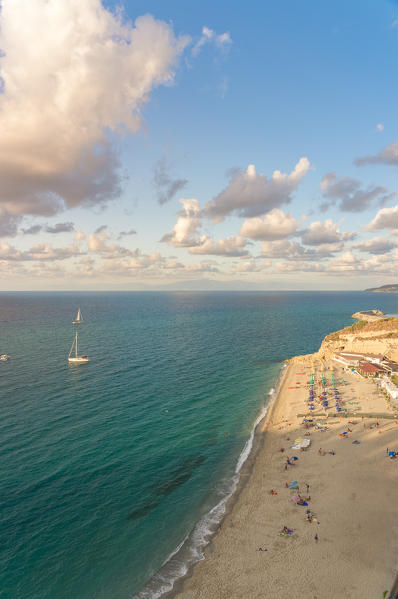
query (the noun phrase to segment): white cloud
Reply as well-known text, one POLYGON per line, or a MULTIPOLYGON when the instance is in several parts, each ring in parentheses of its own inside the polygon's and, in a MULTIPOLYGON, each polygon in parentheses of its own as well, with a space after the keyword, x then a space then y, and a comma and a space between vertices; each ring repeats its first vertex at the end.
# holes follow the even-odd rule
POLYGON ((131 251, 117 244, 113 243, 109 244, 108 242, 113 238, 106 232, 107 226, 102 226, 93 233, 88 236, 87 244, 89 252, 101 254, 107 258, 114 259, 112 258, 120 257, 120 255, 127 255, 131 254, 131 251))
POLYGON ((317 250, 305 248, 298 242, 285 240, 278 240, 276 241, 266 241, 261 244, 262 250, 262 256, 271 259, 280 259, 284 258, 290 261, 296 261, 298 260, 303 261, 312 260, 320 257, 324 258, 324 254, 320 255, 317 250))
POLYGON ((76 246, 72 244, 68 247, 64 248, 54 248, 51 244, 39 243, 32 247, 28 252, 23 254, 23 258, 28 260, 49 261, 65 260, 79 255, 81 254, 80 250, 76 246))
POLYGON ((213 30, 205 26, 202 29, 202 34, 200 38, 197 43, 193 46, 192 51, 192 56, 197 56, 200 52, 204 45, 211 43, 215 44, 215 46, 224 51, 228 50, 232 42, 232 40, 229 31, 222 34, 218 34, 213 30))
POLYGON ((380 205, 397 197, 395 193, 389 193, 385 187, 370 185, 365 189, 361 189, 361 181, 347 176, 342 177, 338 177, 335 171, 325 174, 321 182, 321 188, 326 201, 321 205, 321 209, 325 210, 334 204, 338 203, 340 210, 347 212, 360 212, 367 209, 374 200, 378 200, 380 205))
MULTIPOLYGON (((330 219, 328 219, 323 222, 319 221, 312 222, 307 229, 303 233, 302 238, 302 242, 307 245, 314 246, 325 246, 325 244, 339 244, 342 242, 349 240, 354 239, 356 235, 354 232, 341 233, 337 224, 330 219)), ((336 251, 336 249, 331 251, 336 251)))
POLYGON ((282 239, 294 234, 296 231, 299 223, 294 218, 291 214, 287 214, 279 209, 275 208, 264 217, 254 217, 243 222, 239 234, 255 240, 271 240, 282 239))
POLYGON ((378 123, 376 127, 379 132, 385 131, 384 130, 384 124, 382 123, 378 123))
POLYGON ((361 243, 352 245, 352 248, 358 250, 362 252, 368 252, 376 255, 383 254, 389 252, 397 247, 397 244, 394 242, 385 238, 376 237, 372 239, 361 243))
POLYGON ((209 238, 201 239, 201 244, 194 247, 190 247, 189 252, 192 254, 211 255, 215 255, 229 257, 247 256, 249 252, 244 248, 247 243, 247 240, 241 236, 232 236, 225 239, 221 239, 215 242, 209 238))
POLYGON ((23 252, 4 242, 0 242, 0 260, 25 262, 36 261, 54 261, 65 260, 83 254, 76 245, 72 244, 70 246, 58 248, 54 247, 50 244, 42 243, 37 244, 28 250, 23 252))
POLYGON ((369 155, 364 157, 356 158, 354 162, 358 166, 369 164, 378 164, 378 163, 397 166, 398 164, 398 141, 395 141, 381 150, 378 154, 374 155, 369 155))
POLYGON ((272 263, 270 260, 264 261, 260 261, 251 259, 253 260, 246 260, 238 262, 235 266, 235 272, 241 273, 250 272, 260 272, 266 269, 271 267, 272 263))
POLYGON ((86 236, 84 232, 80 230, 77 230, 74 236, 74 241, 77 243, 81 243, 84 239, 85 241, 86 236))
POLYGON ((384 208, 380 209, 374 218, 365 228, 366 231, 389 229, 398 229, 398 205, 388 208, 384 208))
POLYGON ((341 272, 345 274, 354 271, 360 270, 363 266, 356 255, 349 251, 339 256, 331 259, 328 266, 328 271, 341 272))
POLYGON ((0 45, 5 54, 1 56, 1 73, 5 90, 0 96, 0 175, 1 179, 0 202, 9 213, 51 215, 66 207, 104 203, 118 195, 120 191, 119 163, 113 140, 123 132, 134 133, 140 126, 140 108, 148 101, 150 92, 159 85, 172 83, 177 59, 188 42, 186 37, 175 38, 171 26, 148 15, 138 18, 133 25, 122 22, 120 13, 112 14, 103 7, 100 0, 14 0, 2 3, 0 45))
POLYGON ((201 226, 199 202, 195 199, 181 199, 179 200, 183 207, 179 214, 176 225, 172 229, 171 233, 164 235, 161 241, 168 243, 176 247, 190 247, 201 244, 205 238, 198 239, 198 230, 201 226))
POLYGON ((236 171, 231 174, 229 184, 225 189, 204 206, 204 213, 216 222, 221 220, 230 213, 236 213, 240 216, 251 217, 262 215, 279 206, 290 202, 292 193, 296 190, 301 180, 307 173, 310 167, 308 159, 304 157, 299 160, 292 172, 288 175, 276 170, 268 180, 264 174, 257 174, 254 165, 249 165, 246 171, 236 171))

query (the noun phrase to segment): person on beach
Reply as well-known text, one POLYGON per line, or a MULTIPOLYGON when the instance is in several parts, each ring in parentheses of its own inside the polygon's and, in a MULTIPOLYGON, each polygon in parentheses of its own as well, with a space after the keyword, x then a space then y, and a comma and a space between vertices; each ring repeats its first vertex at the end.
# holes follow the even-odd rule
POLYGON ((318 539, 318 534, 315 534, 314 539, 316 543, 318 542, 319 538, 318 539))

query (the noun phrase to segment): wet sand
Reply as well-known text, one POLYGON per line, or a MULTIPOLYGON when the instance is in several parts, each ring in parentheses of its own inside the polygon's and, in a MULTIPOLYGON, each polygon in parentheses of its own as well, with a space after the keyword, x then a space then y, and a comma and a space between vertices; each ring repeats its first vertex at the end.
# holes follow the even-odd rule
MULTIPOLYGON (((257 450, 252 457, 252 467, 243 472, 241 484, 237 496, 231 499, 221 527, 206 550, 206 558, 194 566, 189 573, 168 596, 181 599, 285 598, 289 596, 318 599, 353 598, 382 598, 384 592, 392 589, 398 566, 398 459, 387 458, 386 448, 398 450, 398 419, 362 417, 361 413, 370 415, 383 414, 391 417, 392 411, 373 383, 343 369, 335 363, 308 363, 290 362, 272 408, 257 429, 257 450), (323 371, 327 384, 331 384, 331 368, 347 410, 358 413, 353 417, 328 417, 326 432, 302 424, 302 414, 308 413, 308 380, 315 371, 315 396, 322 391, 321 378, 323 371), (287 487, 294 481, 298 481, 300 495, 308 500, 308 506, 299 506, 290 498, 298 492, 287 487), (297 437, 311 439, 311 446, 305 451, 289 449, 297 437), (299 458, 294 465, 286 465, 287 457, 293 455, 299 458), (294 531, 292 535, 279 536, 284 526, 294 531), (306 517, 309 508, 314 516, 312 523, 306 517), (272 488, 277 494, 269 494, 272 488)), ((329 400, 333 408, 326 410, 316 404, 314 422, 324 422, 326 413, 335 413, 334 402, 329 400)))

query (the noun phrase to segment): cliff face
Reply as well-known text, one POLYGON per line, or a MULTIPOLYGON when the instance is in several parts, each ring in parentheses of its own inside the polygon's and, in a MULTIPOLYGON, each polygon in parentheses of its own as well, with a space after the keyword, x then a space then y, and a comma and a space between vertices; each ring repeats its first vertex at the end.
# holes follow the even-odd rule
MULTIPOLYGON (((355 323, 351 326, 336 332, 332 333, 325 337, 318 352, 312 355, 313 358, 322 359, 331 359, 335 353, 346 351, 351 352, 382 354, 390 359, 398 362, 398 318, 391 318, 387 319, 378 319, 373 322, 368 322, 364 320, 355 323)), ((302 360, 304 357, 298 357, 302 360)))
POLYGON ((365 311, 357 312, 352 315, 352 318, 356 319, 370 321, 368 322, 374 321, 380 319, 384 314, 383 312, 377 309, 372 309, 374 310, 369 310, 365 311))

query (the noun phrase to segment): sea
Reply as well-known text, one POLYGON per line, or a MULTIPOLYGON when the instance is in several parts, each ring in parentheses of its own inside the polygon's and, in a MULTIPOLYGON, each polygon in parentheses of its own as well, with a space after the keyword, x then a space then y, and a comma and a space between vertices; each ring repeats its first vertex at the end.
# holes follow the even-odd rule
POLYGON ((397 294, 356 292, 170 292, 0 293, 0 353, 10 354, 9 362, 0 362, 0 598, 10 599, 157 599, 201 557, 210 533, 218 526, 227 500, 238 483, 240 469, 250 452, 255 423, 266 413, 286 359, 298 354, 316 351, 325 335, 352 323, 351 313, 376 307, 387 313, 397 313, 397 294), (85 322, 79 328, 79 352, 88 354, 91 362, 83 365, 68 365, 67 358, 74 334, 72 322, 79 306, 85 322))

